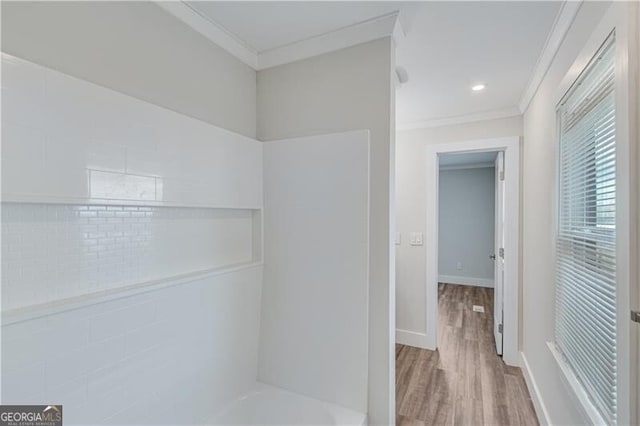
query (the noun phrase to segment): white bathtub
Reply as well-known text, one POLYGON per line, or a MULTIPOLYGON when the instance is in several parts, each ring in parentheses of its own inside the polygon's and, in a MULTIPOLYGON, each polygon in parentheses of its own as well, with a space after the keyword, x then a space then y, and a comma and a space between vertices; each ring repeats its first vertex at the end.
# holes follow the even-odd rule
POLYGON ((321 401, 258 382, 255 387, 245 395, 234 401, 217 415, 211 422, 215 425, 340 425, 361 426, 366 425, 366 415, 334 404, 321 401))

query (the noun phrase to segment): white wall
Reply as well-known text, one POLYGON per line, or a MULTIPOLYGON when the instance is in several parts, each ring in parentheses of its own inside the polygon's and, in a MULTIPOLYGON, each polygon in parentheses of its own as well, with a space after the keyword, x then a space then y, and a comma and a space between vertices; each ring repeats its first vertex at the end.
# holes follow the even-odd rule
POLYGON ((556 138, 555 115, 556 99, 560 83, 609 6, 607 2, 584 2, 543 81, 524 116, 524 188, 523 211, 524 218, 523 237, 523 332, 522 351, 547 412, 549 422, 555 424, 582 424, 587 422, 581 415, 561 379, 561 373, 545 342, 553 340, 554 332, 555 288, 555 267, 553 242, 554 230, 554 190, 556 171, 556 138))
POLYGON ((259 210, 262 206, 262 146, 261 142, 3 53, 2 110, 2 403, 64 403, 66 424, 167 424, 204 422, 225 403, 252 387, 256 379, 261 295, 262 267, 253 263, 260 240, 259 210))
MULTIPOLYGON (((426 254, 423 246, 410 246, 408 238, 410 232, 425 232, 426 224, 426 145, 431 144, 523 135, 522 117, 508 118, 451 126, 399 131, 397 135, 396 156, 396 190, 397 230, 402 236, 402 243, 396 246, 396 325, 398 338, 423 337, 425 333, 426 301, 425 291, 426 279, 426 254)), ((424 239, 434 237, 425 234, 424 239)))
POLYGON ((394 55, 393 43, 388 37, 379 40, 258 72, 258 139, 270 140, 364 129, 370 129, 371 151, 370 246, 369 343, 369 419, 371 424, 387 424, 394 421, 394 350, 391 343, 393 339, 393 293, 393 267, 390 263, 390 229, 392 181, 394 173, 393 155, 395 151, 394 106, 395 87, 393 83, 394 55))
POLYGON ((226 403, 254 385, 257 372, 258 338, 262 266, 207 278, 195 279, 177 286, 119 299, 9 324, 3 318, 2 337, 2 404, 63 404, 65 425, 141 424, 203 424, 226 403))
POLYGON ((255 140, 120 93, 3 53, 2 58, 2 123, 2 189, 4 201, 131 203, 158 205, 257 208, 262 206, 262 144, 255 140))
POLYGON ((152 2, 84 2, 80 1, 60 2, 19 2, 2 3, 2 51, 178 112, 251 137, 255 137, 256 115, 256 72, 156 5, 152 2))
POLYGON ((448 283, 474 285, 493 287, 494 263, 489 257, 494 251, 495 167, 483 168, 440 170, 439 177, 439 208, 438 267, 439 281, 448 283), (457 269, 458 261, 463 268, 457 269))
POLYGON ((265 257, 259 367, 259 379, 264 382, 325 401, 332 402, 362 413, 367 413, 369 250, 369 135, 367 131, 353 132, 267 142, 264 147, 265 229, 265 257))

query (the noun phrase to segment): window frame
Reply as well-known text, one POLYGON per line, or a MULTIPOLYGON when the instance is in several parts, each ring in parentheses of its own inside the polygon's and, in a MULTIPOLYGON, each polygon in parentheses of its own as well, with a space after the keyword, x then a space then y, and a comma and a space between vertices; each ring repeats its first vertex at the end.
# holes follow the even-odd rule
MULTIPOLYGON (((617 43, 615 29, 603 40, 560 101, 556 106, 555 113, 557 126, 556 145, 557 156, 556 169, 556 185, 555 189, 556 217, 554 241, 554 247, 557 257, 558 242, 562 233, 561 225, 562 221, 561 188, 564 184, 562 177, 562 159, 564 138, 568 136, 568 131, 563 133, 563 122, 564 105, 577 89, 576 84, 584 82, 585 73, 589 72, 592 66, 596 66, 597 57, 609 48, 613 49, 614 75, 617 70, 615 59, 617 43)), ((564 364, 565 373, 571 375, 571 386, 579 389, 580 401, 592 422, 596 424, 608 424, 598 406, 593 400, 598 395, 589 382, 583 382, 578 374, 555 341, 557 330, 554 329, 555 356, 564 364)), ((595 247, 598 239, 590 240, 589 236, 598 234, 597 193, 597 183, 593 182, 596 192, 578 202, 576 208, 585 220, 579 228, 577 235, 570 231, 573 235, 568 242, 565 235, 565 242, 580 247, 580 243, 592 242, 595 247), (595 215, 589 213, 595 208, 595 215)), ((597 179, 597 151, 587 155, 588 167, 592 167, 597 179)), ((615 100, 617 87, 613 86, 613 106, 617 119, 617 106, 615 100)), ((571 257, 586 256, 592 252, 586 250, 581 253, 577 253, 571 257)), ((586 174, 578 184, 589 186, 586 174)), ((555 285, 558 286, 558 265, 556 262, 555 271, 555 285)), ((615 393, 619 393, 619 383, 616 382, 615 393)), ((616 323, 620 314, 616 305, 616 323)), ((593 254, 597 256, 597 247, 593 254)), ((616 364, 619 357, 616 352, 616 364)), ((617 122, 613 128, 617 130, 617 122)), ((554 301, 557 309, 558 301, 554 301)), ((613 414, 618 415, 618 409, 613 414)), ((616 292, 616 299, 620 296, 616 292)), ((617 134, 615 142, 617 147, 617 134)), ((598 143, 594 141, 596 148, 598 143)), ((619 374, 615 374, 617 379, 619 374)))
MULTIPOLYGON (((635 362, 637 354, 630 349, 638 347, 638 335, 631 327, 629 315, 631 300, 638 300, 640 289, 636 288, 638 276, 638 265, 630 260, 638 258, 637 241, 638 195, 637 168, 637 148, 631 142, 638 133, 637 113, 638 75, 638 59, 636 41, 638 5, 633 2, 614 2, 609 7, 562 80, 555 95, 555 106, 559 105, 568 92, 611 33, 615 31, 615 78, 614 89, 616 116, 616 250, 617 272, 616 284, 617 338, 617 423, 628 424, 640 419, 631 402, 638 398, 636 378, 640 372, 640 368, 635 362)), ((586 395, 584 390, 553 342, 549 341, 548 346, 561 372, 561 377, 570 390, 569 395, 586 420, 594 424, 600 424, 603 420, 594 414, 595 408, 586 395)), ((560 124, 557 114, 553 114, 556 120, 555 133, 555 184, 553 189, 554 215, 554 226, 552 252, 555 260, 559 221, 560 124)), ((556 271, 554 266, 554 279, 556 271)))

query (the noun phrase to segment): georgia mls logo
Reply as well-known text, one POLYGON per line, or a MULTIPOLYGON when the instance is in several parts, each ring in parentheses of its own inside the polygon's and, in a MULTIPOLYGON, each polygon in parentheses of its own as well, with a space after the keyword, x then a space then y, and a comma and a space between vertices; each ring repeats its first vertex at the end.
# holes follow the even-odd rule
POLYGON ((62 405, 0 405, 0 426, 62 426, 62 405))

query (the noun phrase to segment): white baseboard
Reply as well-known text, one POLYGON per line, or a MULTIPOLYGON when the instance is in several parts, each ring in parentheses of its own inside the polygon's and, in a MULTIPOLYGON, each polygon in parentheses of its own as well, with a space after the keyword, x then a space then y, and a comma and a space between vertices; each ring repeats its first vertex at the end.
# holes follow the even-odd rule
POLYGON ((426 334, 410 331, 408 330, 396 329, 396 343, 424 349, 430 349, 427 343, 427 338, 426 334))
POLYGON ((526 384, 530 394, 539 423, 544 426, 552 426, 549 417, 548 412, 540 394, 539 389, 530 369, 529 365, 523 352, 520 352, 521 362, 521 367, 526 384))
POLYGON ((472 286, 494 288, 494 279, 479 278, 460 276, 443 275, 439 275, 438 279, 440 283, 445 283, 463 285, 467 285, 472 286))

